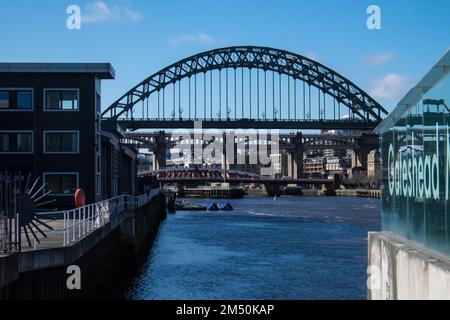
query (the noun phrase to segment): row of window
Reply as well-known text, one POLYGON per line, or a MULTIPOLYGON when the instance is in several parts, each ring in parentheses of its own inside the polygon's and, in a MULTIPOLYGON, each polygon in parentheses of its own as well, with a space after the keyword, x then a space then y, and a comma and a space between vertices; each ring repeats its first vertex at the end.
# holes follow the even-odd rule
MULTIPOLYGON (((61 153, 66 154, 75 154, 79 153, 79 131, 44 131, 44 153, 49 154, 57 154, 61 153)), ((0 131, 0 153, 26 153, 34 153, 33 132, 31 131, 0 131)))
MULTIPOLYGON (((79 89, 44 89, 44 111, 79 111, 79 89)), ((34 103, 33 89, 0 89, 0 111, 32 111, 34 103)))

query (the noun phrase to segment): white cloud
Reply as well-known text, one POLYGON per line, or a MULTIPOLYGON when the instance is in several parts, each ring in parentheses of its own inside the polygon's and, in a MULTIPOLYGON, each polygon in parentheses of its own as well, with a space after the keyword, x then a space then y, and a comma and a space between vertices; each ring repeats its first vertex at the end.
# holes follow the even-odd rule
POLYGON ((363 61, 366 65, 373 66, 379 66, 388 62, 392 60, 396 56, 392 53, 387 52, 383 53, 374 53, 367 55, 363 57, 363 61))
POLYGON ((139 12, 131 9, 125 6, 114 5, 110 6, 102 1, 97 1, 87 4, 86 9, 82 13, 82 19, 83 23, 100 23, 110 21, 125 21, 138 22, 143 19, 143 15, 139 12))
POLYGON ((210 45, 214 43, 216 41, 212 37, 205 33, 199 32, 201 33, 193 34, 183 34, 175 37, 169 40, 169 44, 172 46, 181 46, 187 44, 195 44, 210 45))
POLYGON ((370 82, 370 90, 369 92, 372 97, 376 99, 397 100, 403 97, 412 86, 411 80, 409 77, 400 75, 395 73, 390 73, 380 79, 370 82))

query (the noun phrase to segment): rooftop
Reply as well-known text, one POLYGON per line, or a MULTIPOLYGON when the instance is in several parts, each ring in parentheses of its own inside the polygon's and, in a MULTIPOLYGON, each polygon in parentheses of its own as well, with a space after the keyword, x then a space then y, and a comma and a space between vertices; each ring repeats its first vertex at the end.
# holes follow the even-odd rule
POLYGON ((0 73, 87 73, 96 74, 96 76, 102 79, 115 79, 115 71, 110 63, 0 63, 0 73))
POLYGON ((409 91, 406 95, 398 104, 394 111, 392 111, 388 117, 374 130, 378 133, 383 133, 390 129, 409 109, 422 99, 422 97, 440 81, 450 72, 450 47, 445 53, 417 85, 409 91))

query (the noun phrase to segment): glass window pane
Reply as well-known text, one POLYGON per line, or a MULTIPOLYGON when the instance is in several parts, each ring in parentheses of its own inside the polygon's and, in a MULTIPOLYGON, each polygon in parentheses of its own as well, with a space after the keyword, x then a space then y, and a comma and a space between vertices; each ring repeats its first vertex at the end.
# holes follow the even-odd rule
POLYGON ((448 107, 450 99, 450 76, 447 75, 443 80, 437 83, 420 97, 402 116, 397 118, 395 124, 381 137, 383 193, 383 227, 384 231, 390 231, 450 256, 450 211, 448 207, 446 178, 448 167, 448 130, 450 118, 450 111, 448 107))
POLYGON ((61 104, 60 99, 61 99, 61 95, 59 91, 47 91, 46 94, 46 109, 55 110, 57 110, 61 108, 61 104))
POLYGON ((45 181, 47 185, 47 190, 50 191, 51 191, 56 194, 61 194, 61 189, 60 176, 54 175, 46 175, 45 177, 45 181))
POLYGON ((51 132, 47 133, 46 132, 45 149, 46 152, 63 152, 74 153, 78 152, 78 133, 72 132, 51 132))
POLYGON ((77 182, 76 175, 63 175, 61 178, 61 193, 66 194, 74 194, 77 188, 77 182))
POLYGON ((7 91, 0 91, 0 109, 8 109, 10 108, 9 103, 9 92, 7 91))
POLYGON ((78 138, 77 140, 78 134, 76 133, 63 133, 62 136, 62 147, 61 151, 68 152, 77 152, 78 144, 78 138))
POLYGON ((62 92, 62 106, 63 110, 77 110, 78 108, 78 92, 75 90, 67 90, 62 92))
POLYGON ((74 174, 49 174, 45 176, 45 181, 47 185, 47 191, 51 191, 55 194, 64 195, 73 195, 78 187, 77 184, 77 176, 74 174))
POLYGON ((59 152, 61 148, 60 147, 61 143, 60 142, 61 139, 60 134, 50 133, 46 133, 45 142, 45 151, 48 152, 59 152))
POLYGON ((29 133, 26 133, 22 134, 17 134, 17 152, 32 152, 32 135, 29 133))
POLYGON ((9 150, 9 134, 5 133, 1 133, 0 136, 0 152, 8 152, 9 150))
POLYGON ((30 91, 19 91, 17 95, 17 108, 20 109, 32 109, 32 92, 30 91))

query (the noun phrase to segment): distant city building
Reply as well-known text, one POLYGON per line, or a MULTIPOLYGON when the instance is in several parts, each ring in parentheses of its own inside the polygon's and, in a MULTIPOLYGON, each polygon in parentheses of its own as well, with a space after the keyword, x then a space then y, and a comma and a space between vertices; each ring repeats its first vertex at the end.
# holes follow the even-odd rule
POLYGON ((318 157, 316 158, 306 158, 304 161, 303 171, 306 176, 319 176, 323 175, 325 171, 325 167, 326 159, 322 157, 318 157))
POLYGON ((367 173, 368 177, 379 177, 380 175, 380 167, 381 163, 380 152, 377 150, 373 150, 375 151, 370 152, 368 156, 368 168, 367 173))
POLYGON ((347 150, 326 149, 325 149, 323 152, 323 156, 328 159, 339 158, 349 158, 349 154, 347 150))
POLYGON ((341 158, 327 158, 326 161, 325 168, 327 173, 334 174, 338 174, 342 176, 347 176, 348 172, 348 171, 351 167, 349 159, 341 158))
POLYGON ((273 154, 271 155, 270 155, 272 166, 273 164, 274 170, 274 174, 277 175, 281 175, 282 171, 282 155, 280 154, 273 154))
POLYGON ((288 175, 287 171, 288 165, 288 156, 286 152, 282 152, 282 153, 270 155, 272 166, 274 167, 275 171, 274 175, 282 176, 286 176, 288 175))
MULTIPOLYGON (((323 155, 327 160, 331 160, 331 166, 336 166, 337 164, 335 159, 337 158, 341 160, 346 160, 341 162, 344 167, 344 162, 349 162, 348 159, 351 159, 352 154, 352 150, 342 150, 330 149, 326 149, 323 151, 323 155)), ((350 135, 358 132, 355 131, 349 130, 324 130, 323 129, 322 134, 331 135, 350 135)), ((349 119, 349 116, 345 116, 340 119, 349 119)), ((343 169, 341 169, 347 171, 348 168, 343 169)), ((336 170, 339 171, 341 170, 336 170)))

